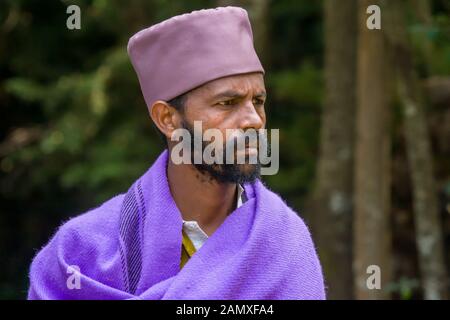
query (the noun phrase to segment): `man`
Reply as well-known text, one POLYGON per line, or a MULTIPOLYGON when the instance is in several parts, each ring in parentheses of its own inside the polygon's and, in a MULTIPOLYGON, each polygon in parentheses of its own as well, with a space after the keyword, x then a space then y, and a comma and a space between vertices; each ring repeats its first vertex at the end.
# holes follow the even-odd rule
MULTIPOLYGON (((228 142, 237 136, 227 136, 226 129, 238 129, 242 131, 265 129, 266 119, 264 106, 266 95, 263 76, 264 70, 254 50, 252 32, 246 11, 238 6, 195 11, 169 19, 139 32, 130 39, 128 48, 152 121, 167 141, 167 147, 148 171, 131 186, 127 193, 115 197, 96 208, 63 224, 47 245, 37 255, 31 265, 29 299, 325 299, 321 267, 308 230, 301 218, 259 180, 261 163, 175 163, 173 151, 177 142, 172 140, 176 131, 182 128, 195 136, 195 121, 201 122, 203 132, 213 129, 222 134, 228 142)), ((243 148, 230 151, 223 143, 222 152, 245 155, 246 159, 259 151, 247 144, 243 148)), ((204 142, 199 147, 195 145, 188 156, 192 159, 207 148, 204 142)))

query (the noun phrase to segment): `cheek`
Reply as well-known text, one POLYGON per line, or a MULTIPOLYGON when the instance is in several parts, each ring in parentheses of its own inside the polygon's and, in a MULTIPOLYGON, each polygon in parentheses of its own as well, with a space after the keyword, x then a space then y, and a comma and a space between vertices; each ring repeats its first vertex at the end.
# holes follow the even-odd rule
POLYGON ((260 111, 258 111, 258 115, 259 114, 261 119, 262 119, 264 129, 266 125, 266 115, 264 107, 263 109, 262 107, 260 111))
POLYGON ((266 120, 266 116, 265 109, 263 108, 260 109, 262 110, 258 112, 262 120, 263 118, 264 122, 266 120))
POLYGON ((191 124, 192 125, 194 125, 194 121, 201 121, 203 130, 206 129, 211 128, 215 128, 216 126, 216 122, 220 121, 218 116, 214 114, 214 112, 206 107, 205 107, 197 105, 195 106, 190 106, 186 111, 184 116, 185 120, 191 124))
POLYGON ((202 121, 203 129, 218 129, 223 133, 225 132, 225 128, 230 128, 229 124, 230 120, 228 116, 223 112, 219 110, 208 110, 203 113, 201 117, 197 118, 202 121))

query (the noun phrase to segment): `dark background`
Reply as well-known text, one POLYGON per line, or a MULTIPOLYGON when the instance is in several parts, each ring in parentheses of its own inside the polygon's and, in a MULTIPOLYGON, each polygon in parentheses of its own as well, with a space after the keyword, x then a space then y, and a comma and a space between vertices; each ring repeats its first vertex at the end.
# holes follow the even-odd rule
MULTIPOLYGON (((353 160, 358 138, 356 111, 364 113, 363 99, 351 99, 359 94, 356 86, 372 76, 357 72, 364 62, 357 63, 364 41, 357 42, 359 28, 357 15, 362 13, 356 1, 269 1, 91 0, 67 1, 7 0, 0 3, 0 299, 25 299, 28 286, 28 269, 34 255, 49 239, 58 225, 117 194, 121 193, 150 166, 163 147, 148 115, 137 79, 126 52, 127 41, 136 31, 177 14, 227 4, 241 5, 248 10, 252 21, 256 47, 266 70, 268 128, 280 128, 280 171, 276 176, 263 177, 270 187, 284 198, 310 225, 320 253, 332 298, 360 298, 353 286, 351 263, 346 257, 353 256, 353 234, 358 225, 354 220, 353 191, 365 189, 353 183, 355 174, 372 170, 358 168, 357 161, 346 162, 334 175, 320 167, 319 163, 337 163, 338 153, 324 151, 327 145, 336 148, 349 144, 348 153, 353 160), (344 180, 340 186, 351 190, 346 194, 345 223, 334 241, 326 233, 340 225, 316 201, 327 197, 325 184, 344 180), (81 30, 68 30, 66 8, 75 3, 81 8, 81 30), (320 136, 330 122, 338 124, 333 134, 320 136), (334 8, 345 2, 340 20, 333 16, 334 8), (337 25, 327 29, 326 21, 344 21, 346 26, 337 25), (341 266, 342 276, 326 275, 337 266, 341 266), (339 48, 349 50, 350 59, 343 59, 339 48), (333 104, 333 99, 340 95, 343 102, 333 104), (336 92, 335 83, 345 85, 336 92), (339 118, 339 107, 347 117, 339 118), (335 259, 326 258, 329 251, 335 259), (339 130, 352 130, 347 135, 339 130), (346 76, 354 80, 345 82, 346 76)), ((412 63, 404 67, 416 74, 415 83, 423 98, 421 123, 426 123, 425 135, 417 135, 417 142, 426 141, 428 158, 423 167, 426 179, 433 182, 433 188, 427 188, 436 206, 433 227, 444 235, 439 240, 445 261, 437 262, 439 270, 448 270, 450 251, 450 40, 450 5, 446 0, 408 1, 395 0, 402 4, 404 10, 384 8, 382 0, 367 3, 381 3, 382 29, 385 33, 385 13, 390 10, 403 16, 412 63)), ((429 270, 419 266, 417 219, 414 209, 414 185, 421 181, 412 179, 413 172, 421 172, 421 166, 412 168, 407 156, 415 146, 407 143, 408 128, 403 115, 403 100, 391 89, 385 108, 389 114, 387 130, 390 165, 381 171, 390 177, 386 187, 390 196, 386 210, 372 213, 388 218, 389 223, 376 232, 390 235, 390 248, 382 252, 392 270, 385 295, 371 298, 418 299, 425 298, 423 280, 429 270)), ((396 51, 387 46, 379 48, 381 53, 395 52, 378 58, 389 64, 396 51)), ((395 89, 391 75, 380 81, 395 89)), ((395 70, 397 64, 391 63, 387 70, 395 70)), ((374 53, 373 63, 378 63, 374 53)))

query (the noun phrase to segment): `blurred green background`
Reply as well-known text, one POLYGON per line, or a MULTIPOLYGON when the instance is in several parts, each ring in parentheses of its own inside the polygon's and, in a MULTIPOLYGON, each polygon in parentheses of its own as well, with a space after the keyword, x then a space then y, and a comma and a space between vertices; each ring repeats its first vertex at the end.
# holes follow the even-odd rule
MULTIPOLYGON (((126 52, 128 38, 139 30, 177 14, 220 5, 221 1, 139 0, 73 0, 69 1, 3 0, 0 6, 0 299, 25 299, 28 286, 28 270, 32 257, 49 239, 58 225, 117 194, 121 193, 150 166, 163 147, 148 115, 135 73, 126 52), (66 7, 76 3, 81 9, 81 30, 67 30, 66 25, 66 7)), ((277 1, 264 1, 266 12, 261 19, 252 21, 257 48, 266 70, 268 127, 280 128, 280 171, 276 176, 264 177, 270 187, 278 193, 309 222, 313 213, 307 210, 310 195, 315 186, 320 144, 321 115, 325 92, 324 56, 325 52, 323 1, 277 1)), ((405 146, 399 106, 394 104, 392 138, 392 218, 394 276, 391 285, 394 298, 423 298, 415 242, 410 180, 405 161, 405 146)), ((408 31, 417 53, 425 40, 433 45, 433 57, 427 63, 421 54, 415 55, 420 79, 450 76, 450 9, 447 0, 431 0, 432 26, 425 27, 408 14, 408 31)), ((450 183, 449 106, 445 103, 430 104, 427 113, 438 189, 439 213, 442 218, 447 266, 450 248, 450 183)), ((256 1, 229 1, 254 13, 260 4, 256 1)))

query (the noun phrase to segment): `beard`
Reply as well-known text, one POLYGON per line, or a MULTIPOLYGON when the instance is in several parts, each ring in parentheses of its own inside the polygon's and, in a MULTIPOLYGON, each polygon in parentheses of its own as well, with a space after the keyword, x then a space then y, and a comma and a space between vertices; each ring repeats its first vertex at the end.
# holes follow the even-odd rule
MULTIPOLYGON (((202 140, 202 150, 195 150, 194 145, 194 128, 183 119, 182 124, 182 128, 186 129, 190 133, 191 139, 191 162, 198 171, 202 174, 208 176, 212 179, 220 183, 237 183, 241 184, 254 182, 255 180, 260 178, 261 164, 258 156, 255 164, 249 163, 249 156, 245 155, 245 163, 241 164, 235 163, 230 164, 225 161, 227 152, 235 152, 235 156, 234 159, 236 159, 236 149, 230 150, 226 148, 226 141, 223 146, 223 159, 222 163, 212 164, 208 164, 203 161, 203 156, 201 163, 195 163, 194 158, 194 154, 197 152, 203 152, 210 142, 202 140)), ((267 144, 267 141, 263 142, 267 144)))

